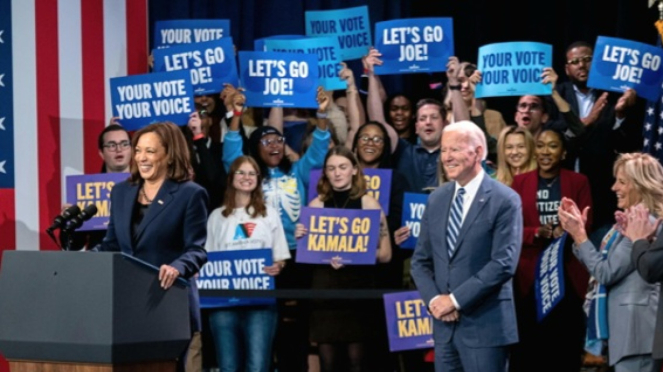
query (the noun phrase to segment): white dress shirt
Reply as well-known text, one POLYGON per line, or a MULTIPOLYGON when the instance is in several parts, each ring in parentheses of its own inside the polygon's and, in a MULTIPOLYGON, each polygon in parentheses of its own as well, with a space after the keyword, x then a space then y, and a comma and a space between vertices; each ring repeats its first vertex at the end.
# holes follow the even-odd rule
MULTIPOLYGON (((455 181, 455 188, 454 195, 452 199, 452 203, 461 187, 465 189, 465 194, 463 198, 463 207, 461 224, 461 228, 470 209, 473 201, 476 195, 485 175, 485 173, 482 168, 475 177, 471 180, 464 186, 462 186, 455 181)), ((450 298, 454 305, 457 310, 461 309, 452 292, 450 298)), ((429 307, 433 302, 440 295, 433 297, 429 303, 429 307)))

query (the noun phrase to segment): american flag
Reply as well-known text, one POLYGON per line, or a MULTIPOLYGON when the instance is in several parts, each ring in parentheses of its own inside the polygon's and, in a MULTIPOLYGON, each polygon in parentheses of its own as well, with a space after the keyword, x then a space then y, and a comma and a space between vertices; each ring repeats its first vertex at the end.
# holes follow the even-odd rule
MULTIPOLYGON (((644 140, 643 145, 643 152, 648 153, 655 157, 661 162, 663 162, 663 86, 662 86, 657 100, 653 101, 648 101, 646 106, 645 117, 643 125, 643 136, 644 140)), ((657 36, 657 46, 661 48, 661 37, 657 36)))
POLYGON ((56 248, 44 232, 59 212, 63 201, 66 174, 99 173, 101 161, 97 148, 97 137, 111 116, 109 86, 109 78, 147 72, 148 51, 147 38, 147 0, 0 0, 0 251, 8 249, 38 250, 56 248))
MULTIPOLYGON (((71 174, 96 173, 100 171, 101 161, 97 148, 97 137, 111 116, 108 80, 112 77, 143 73, 147 71, 148 42, 147 25, 147 0, 0 0, 0 265, 2 251, 9 249, 32 250, 47 250, 57 248, 44 232, 59 212, 64 199, 65 176, 71 174)), ((0 359, 0 372, 7 368, 0 359)))
POLYGON ((644 140, 643 145, 643 152, 648 153, 656 157, 659 161, 663 161, 663 95, 659 100, 653 101, 648 101, 645 116, 645 120, 643 126, 643 136, 644 140))

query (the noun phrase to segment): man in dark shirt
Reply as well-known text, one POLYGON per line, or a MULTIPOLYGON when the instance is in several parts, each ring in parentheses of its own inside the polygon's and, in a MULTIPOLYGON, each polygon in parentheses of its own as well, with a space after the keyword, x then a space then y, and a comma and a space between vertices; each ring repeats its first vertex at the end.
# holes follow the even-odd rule
POLYGON ((397 160, 396 169, 407 178, 410 184, 410 189, 416 192, 423 192, 429 188, 434 188, 438 186, 437 168, 440 156, 440 147, 443 128, 446 124, 446 113, 441 102, 434 99, 422 99, 416 105, 416 122, 415 127, 418 140, 415 145, 404 139, 399 139, 397 150, 394 155, 397 160))
MULTIPOLYGON (((570 147, 565 166, 585 175, 589 178, 593 199, 602 202, 594 204, 593 219, 593 233, 590 238, 597 247, 601 239, 614 222, 613 214, 616 209, 616 198, 610 188, 614 182, 612 167, 618 153, 640 150, 636 148, 629 148, 631 134, 639 121, 629 119, 626 123, 628 109, 635 104, 635 92, 629 89, 620 96, 588 87, 587 83, 593 55, 593 46, 585 42, 574 42, 567 48, 565 56, 566 64, 565 71, 569 81, 557 85, 558 92, 569 104, 572 110, 581 120, 584 126, 584 131, 570 147)), ((639 133, 640 129, 634 131, 639 133)))

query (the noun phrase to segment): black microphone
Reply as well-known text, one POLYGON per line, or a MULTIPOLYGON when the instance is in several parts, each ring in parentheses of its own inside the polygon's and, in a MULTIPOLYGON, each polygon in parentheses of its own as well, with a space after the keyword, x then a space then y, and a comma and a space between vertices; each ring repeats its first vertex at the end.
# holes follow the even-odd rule
POLYGON ((66 226, 63 230, 70 232, 82 226, 83 222, 88 220, 95 215, 98 211, 96 205, 91 204, 86 207, 80 213, 74 217, 70 219, 66 226))
POLYGON ((52 231, 56 229, 60 228, 65 225, 65 223, 81 213, 80 209, 77 205, 73 205, 62 212, 62 214, 55 217, 53 224, 46 231, 52 231))

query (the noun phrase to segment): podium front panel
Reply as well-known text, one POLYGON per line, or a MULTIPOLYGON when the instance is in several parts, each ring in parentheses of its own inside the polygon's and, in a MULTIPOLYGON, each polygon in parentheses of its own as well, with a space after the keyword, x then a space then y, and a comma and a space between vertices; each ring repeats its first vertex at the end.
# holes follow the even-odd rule
POLYGON ((7 359, 104 363, 121 363, 156 360, 173 360, 185 349, 190 336, 187 289, 176 285, 166 291, 159 287, 157 273, 128 260, 118 253, 20 251, 5 251, 0 272, 0 351, 7 359))

